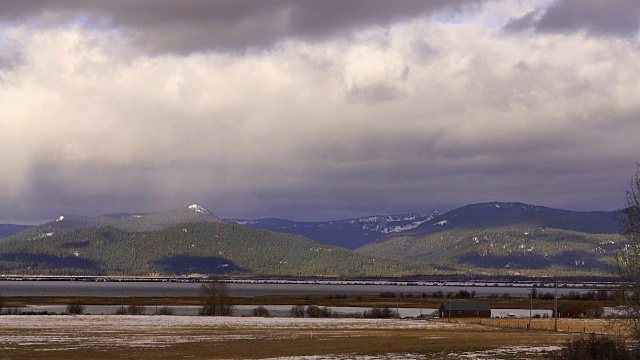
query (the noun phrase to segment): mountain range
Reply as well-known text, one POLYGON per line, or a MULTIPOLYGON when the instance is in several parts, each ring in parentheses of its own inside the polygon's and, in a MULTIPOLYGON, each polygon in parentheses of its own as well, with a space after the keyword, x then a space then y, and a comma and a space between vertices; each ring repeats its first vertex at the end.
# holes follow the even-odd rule
POLYGON ((535 270, 539 274, 552 275, 561 272, 611 272, 615 270, 615 253, 623 248, 625 239, 619 235, 620 228, 616 212, 576 212, 518 203, 504 203, 494 202, 469 205, 446 213, 407 232, 382 238, 357 249, 359 253, 371 256, 382 256, 425 263, 436 269, 443 269, 473 271, 484 269, 489 272, 501 269, 515 273, 535 270))
POLYGON ((215 216, 203 207, 196 204, 185 207, 159 213, 147 214, 135 214, 125 213, 109 214, 96 217, 69 215, 63 215, 52 221, 17 232, 10 238, 14 240, 33 240, 71 232, 75 230, 105 226, 111 226, 118 229, 129 231, 141 231, 160 230, 177 224, 189 222, 193 223, 222 222, 219 218, 215 216))
POLYGON ((401 233, 416 228, 422 224, 435 218, 443 213, 436 210, 427 215, 422 215, 415 213, 396 215, 377 215, 359 218, 321 222, 298 222, 289 220, 273 218, 266 218, 253 220, 233 219, 225 219, 227 222, 258 229, 301 235, 305 237, 325 243, 352 249, 358 248, 389 234, 401 233))
MULTIPOLYGON (((272 218, 252 220, 233 219, 221 220, 202 207, 195 205, 156 214, 112 214, 95 217, 64 215, 53 221, 26 229, 0 240, 0 270, 13 273, 134 274, 220 273, 252 275, 331 276, 399 276, 441 273, 468 273, 550 275, 564 274, 579 275, 610 274, 615 268, 614 254, 624 245, 615 212, 576 212, 518 203, 493 202, 466 206, 446 213, 386 215, 322 222, 299 222, 272 218)), ((9 228, 8 233, 21 229, 9 228)))
MULTIPOLYGON (((256 229, 221 220, 199 205, 194 205, 165 212, 152 214, 111 214, 95 217, 64 215, 44 224, 32 227, 0 240, 0 271, 19 274, 28 273, 79 275, 128 275, 213 273, 245 275, 324 276, 403 276, 412 274, 418 269, 427 272, 421 265, 409 261, 369 257, 344 248, 316 241, 297 235, 256 229)), ((420 219, 419 214, 410 219, 401 220, 398 216, 378 217, 378 222, 372 217, 362 221, 365 225, 361 232, 383 233, 382 223, 403 227, 420 219)), ((316 223, 317 228, 324 228, 326 224, 316 223)), ((351 219, 344 224, 359 222, 351 219)))

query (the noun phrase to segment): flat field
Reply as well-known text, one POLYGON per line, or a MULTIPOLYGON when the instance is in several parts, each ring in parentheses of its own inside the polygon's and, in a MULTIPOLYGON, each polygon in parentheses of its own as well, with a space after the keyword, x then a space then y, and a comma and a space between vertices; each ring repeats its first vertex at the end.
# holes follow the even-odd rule
MULTIPOLYGON (((565 341, 580 335, 580 331, 606 332, 606 322, 601 320, 576 320, 562 319, 559 332, 543 330, 527 330, 514 326, 515 320, 503 319, 472 319, 450 322, 442 319, 419 320, 415 319, 332 319, 232 317, 82 315, 2 315, 0 319, 0 358, 5 359, 154 359, 332 359, 531 359, 542 358, 545 351, 554 350, 565 341)), ((541 327, 543 323, 552 324, 552 320, 536 319, 535 323, 541 327)))

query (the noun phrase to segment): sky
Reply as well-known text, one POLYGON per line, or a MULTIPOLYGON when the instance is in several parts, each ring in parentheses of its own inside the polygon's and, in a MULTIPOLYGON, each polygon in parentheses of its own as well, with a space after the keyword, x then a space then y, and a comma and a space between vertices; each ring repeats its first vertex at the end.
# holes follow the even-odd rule
POLYGON ((370 215, 451 210, 466 204, 495 201, 515 201, 570 210, 612 210, 620 208, 640 154, 640 2, 636 0, 404 0, 334 0, 312 1, 272 0, 102 0, 4 0, 0 2, 0 222, 37 223, 66 214, 91 215, 118 212, 157 212, 198 203, 222 218, 280 217, 296 220, 329 220, 370 215))

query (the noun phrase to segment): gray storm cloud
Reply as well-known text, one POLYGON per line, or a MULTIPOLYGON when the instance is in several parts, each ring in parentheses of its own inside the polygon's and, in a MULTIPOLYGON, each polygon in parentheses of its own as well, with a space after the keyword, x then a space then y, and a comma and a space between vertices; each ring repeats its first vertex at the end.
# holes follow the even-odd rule
POLYGON ((337 36, 344 36, 364 27, 386 27, 396 22, 419 17, 445 9, 454 9, 467 4, 482 3, 487 0, 436 0, 432 1, 406 0, 401 5, 385 0, 335 0, 313 1, 277 0, 247 0, 243 1, 225 0, 195 0, 183 1, 161 0, 109 1, 81 1, 77 0, 37 1, 6 0, 0 3, 0 20, 11 23, 56 26, 62 23, 77 22, 89 28, 117 29, 128 34, 133 42, 147 51, 154 53, 188 53, 206 51, 241 51, 251 47, 264 48, 290 38, 298 39, 323 40, 337 36))
MULTIPOLYGON (((540 1, 527 4, 517 1, 469 2, 403 2, 401 6, 387 2, 317 2, 192 2, 186 7, 172 1, 153 1, 155 8, 143 11, 151 2, 13 2, 0 2, 0 18, 5 24, 0 36, 0 167, 0 219, 44 219, 66 214, 97 214, 122 211, 158 211, 197 202, 223 217, 277 216, 298 219, 327 219, 380 213, 443 210, 479 201, 518 201, 570 209, 614 209, 621 205, 627 183, 640 153, 640 105, 638 46, 624 33, 622 42, 580 31, 501 31, 520 18, 522 30, 543 24, 544 17, 576 3, 540 1), (256 46, 262 51, 236 51, 256 46)), ((600 21, 581 14, 585 23, 600 21)))
POLYGON ((612 35, 636 37, 640 28, 640 2, 633 0, 600 1, 596 0, 558 0, 544 10, 538 9, 518 18, 514 18, 506 27, 509 30, 520 31, 529 28, 533 28, 537 31, 548 32, 565 32, 586 31, 595 35, 612 35))

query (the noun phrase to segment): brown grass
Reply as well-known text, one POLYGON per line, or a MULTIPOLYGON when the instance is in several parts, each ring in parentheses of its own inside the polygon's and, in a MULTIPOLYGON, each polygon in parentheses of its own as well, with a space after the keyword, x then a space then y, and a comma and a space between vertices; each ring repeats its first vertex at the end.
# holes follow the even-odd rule
MULTIPOLYGON (((613 328, 610 321, 602 319, 566 319, 562 318, 557 321, 558 331, 562 332, 577 333, 586 333, 605 334, 618 335, 619 328, 613 328)), ((519 329, 526 330, 529 323, 529 319, 501 319, 492 318, 488 319, 456 319, 456 322, 470 324, 479 324, 486 326, 498 328, 519 329)), ((537 330, 554 331, 555 324, 553 318, 547 319, 531 319, 531 330, 537 330)))
MULTIPOLYGON (((34 328, 11 328, 3 325, 0 317, 0 338, 11 336, 31 336, 35 339, 53 336, 57 341, 41 343, 34 342, 28 345, 0 343, 1 359, 73 359, 77 358, 106 359, 171 359, 182 358, 205 359, 253 359, 292 356, 340 354, 422 354, 429 359, 455 359, 462 352, 490 350, 502 347, 557 345, 577 334, 536 331, 480 325, 477 319, 459 320, 463 326, 419 329, 373 328, 344 329, 338 328, 275 328, 181 327, 161 329, 151 327, 134 329, 128 328, 117 329, 100 327, 81 329, 55 329, 47 327, 46 322, 34 328), (128 345, 146 337, 152 337, 159 340, 146 347, 137 347, 128 345)), ((427 320, 436 324, 447 320, 427 320)))
MULTIPOLYGON (((274 357, 339 354, 424 354, 425 359, 456 359, 461 352, 490 350, 503 347, 559 345, 568 339, 579 336, 583 333, 617 333, 603 320, 558 319, 559 332, 553 332, 553 319, 531 319, 532 329, 526 330, 529 319, 453 319, 462 326, 450 328, 407 329, 383 328, 366 329, 288 328, 262 329, 248 328, 196 327, 170 328, 170 337, 164 338, 160 329, 149 327, 132 330, 127 328, 104 331, 100 329, 52 329, 44 322, 35 328, 12 328, 4 325, 0 317, 0 359, 55 359, 65 360, 78 358, 105 359, 135 359, 148 360, 185 358, 200 359, 254 359, 274 357), (34 339, 45 338, 52 334, 60 334, 56 341, 25 344, 6 342, 1 339, 24 335, 34 339), (129 345, 150 336, 157 336, 159 342, 143 347, 129 345), (178 337, 180 342, 170 340, 178 337), (84 334, 80 340, 77 334, 84 334)), ((268 296, 252 298, 233 298, 235 305, 300 305, 378 307, 385 305, 407 307, 438 308, 443 299, 408 297, 383 298, 379 296, 330 294, 326 295, 304 295, 268 296)), ((85 297, 6 297, 6 306, 83 304, 88 305, 130 305, 155 306, 200 305, 200 299, 195 297, 156 298, 85 297)), ((493 308, 529 309, 530 304, 527 298, 507 299, 473 299, 477 301, 489 301, 493 308)), ((554 302, 537 300, 533 305, 535 309, 551 309, 554 302)), ((527 358, 541 358, 541 355, 527 355, 527 358)), ((446 320, 426 320, 437 324, 446 320)), ((616 304, 603 303, 608 307, 616 304)))

